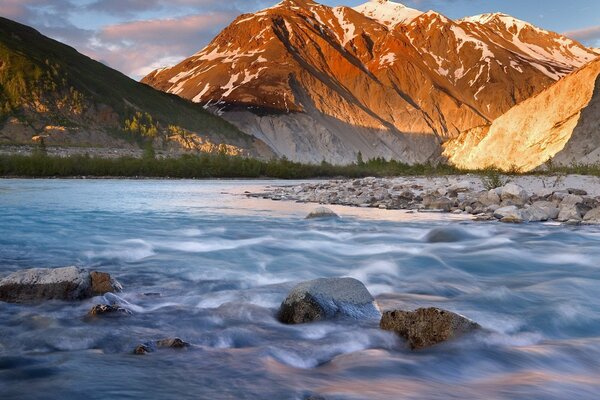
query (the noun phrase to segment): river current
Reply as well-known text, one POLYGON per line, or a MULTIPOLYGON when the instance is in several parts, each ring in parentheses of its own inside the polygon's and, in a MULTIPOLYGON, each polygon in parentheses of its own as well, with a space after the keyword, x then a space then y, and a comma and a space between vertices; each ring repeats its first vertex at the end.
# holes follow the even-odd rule
POLYGON ((257 191, 268 185, 291 184, 279 181, 0 180, 0 276, 23 268, 77 265, 111 273, 124 285, 124 292, 75 303, 52 302, 30 305, 0 304, 0 399, 304 399, 312 395, 332 399, 599 399, 600 391, 600 227, 569 227, 552 224, 509 225, 473 222, 449 215, 339 207, 331 207, 343 217, 338 220, 304 220, 314 205, 246 198, 244 190, 257 191), (437 306, 466 315, 485 327, 487 333, 412 352, 399 337, 379 329, 376 322, 329 321, 293 326, 281 325, 275 318, 278 307, 295 283, 313 278, 347 276, 362 280, 383 309, 437 306), (137 344, 168 337, 179 337, 193 345, 184 350, 164 349, 141 357, 131 354, 137 344), (94 304, 116 301, 134 311, 130 317, 89 319, 83 317, 94 304), (446 230, 447 241, 428 241, 431 230, 446 230))

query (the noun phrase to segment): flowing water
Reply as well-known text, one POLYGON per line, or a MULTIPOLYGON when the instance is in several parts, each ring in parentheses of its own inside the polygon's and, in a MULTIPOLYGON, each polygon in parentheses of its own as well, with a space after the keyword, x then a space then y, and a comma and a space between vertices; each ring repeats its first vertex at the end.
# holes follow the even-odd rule
POLYGON ((0 275, 28 267, 77 265, 109 272, 123 284, 125 292, 78 303, 50 302, 34 305, 0 304, 0 399, 303 399, 311 395, 339 399, 600 399, 600 228, 535 224, 518 226, 470 222, 438 214, 409 214, 403 212, 337 207, 341 220, 303 220, 311 205, 245 198, 241 193, 284 181, 132 181, 0 180, 0 275), (332 321, 293 326, 280 325, 275 317, 279 305, 295 282, 321 277, 352 276, 365 283, 383 309, 437 306, 464 314, 482 324, 489 332, 413 353, 395 334, 378 330, 377 321, 332 321), (177 335, 193 345, 185 350, 165 349, 141 357, 131 354, 136 344, 177 335), (83 317, 94 304, 117 301, 134 311, 130 317, 89 320, 83 317), (433 242, 426 237, 432 229, 446 230, 447 241, 433 242))

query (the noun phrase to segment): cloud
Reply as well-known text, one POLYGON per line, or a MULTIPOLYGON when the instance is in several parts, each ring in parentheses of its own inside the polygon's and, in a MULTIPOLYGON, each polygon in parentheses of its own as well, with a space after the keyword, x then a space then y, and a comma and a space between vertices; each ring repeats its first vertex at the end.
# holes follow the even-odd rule
POLYGON ((180 18, 164 19, 131 22, 106 26, 95 35, 90 46, 91 56, 95 54, 108 64, 136 78, 141 78, 155 68, 175 63, 196 52, 213 38, 221 28, 235 18, 235 14, 223 13, 213 13, 192 15, 180 18))
POLYGON ((594 42, 597 45, 599 45, 600 39, 600 25, 571 31, 563 33, 564 35, 571 38, 582 42, 588 44, 593 45, 594 42))

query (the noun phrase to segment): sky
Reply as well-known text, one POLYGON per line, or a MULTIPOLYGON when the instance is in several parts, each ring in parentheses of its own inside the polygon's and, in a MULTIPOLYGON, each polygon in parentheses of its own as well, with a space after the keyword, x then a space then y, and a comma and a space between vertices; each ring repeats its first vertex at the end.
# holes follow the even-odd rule
MULTIPOLYGON (((44 34, 74 47, 79 51, 138 80, 156 68, 174 64, 202 49, 225 27, 242 13, 254 12, 276 4, 278 0, 47 0, 0 0, 0 15, 34 27, 44 34)), ((490 12, 503 12, 548 30, 563 33, 589 46, 600 47, 600 0, 405 0, 402 4, 425 11, 432 9, 454 19, 490 12)), ((355 6, 368 0, 322 0, 321 3, 333 6, 340 5, 355 6)))

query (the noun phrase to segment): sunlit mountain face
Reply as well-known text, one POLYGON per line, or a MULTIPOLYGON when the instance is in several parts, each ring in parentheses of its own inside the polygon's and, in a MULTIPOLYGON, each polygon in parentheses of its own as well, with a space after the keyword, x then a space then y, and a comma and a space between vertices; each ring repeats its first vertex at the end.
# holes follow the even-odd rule
POLYGON ((201 104, 232 122, 245 132, 261 139, 278 154, 296 160, 314 162, 325 160, 336 163, 353 162, 358 152, 367 157, 393 158, 408 162, 422 162, 440 159, 443 143, 470 129, 488 124, 517 104, 533 96, 596 57, 595 52, 575 41, 504 14, 488 14, 454 20, 432 11, 424 12, 385 0, 375 0, 356 7, 331 7, 304 0, 286 0, 254 14, 241 15, 206 47, 175 66, 151 72, 142 82, 201 104))

